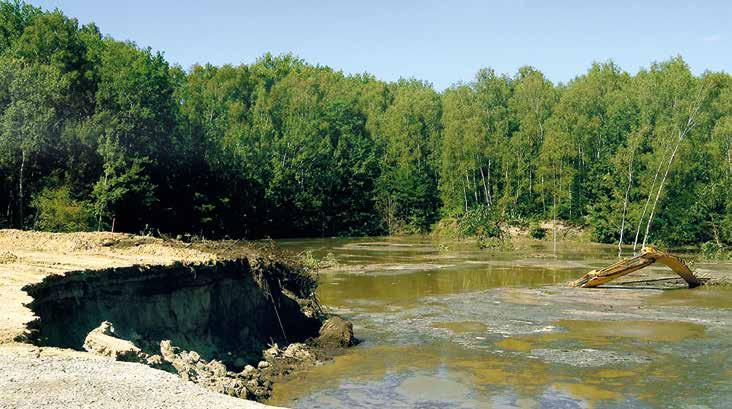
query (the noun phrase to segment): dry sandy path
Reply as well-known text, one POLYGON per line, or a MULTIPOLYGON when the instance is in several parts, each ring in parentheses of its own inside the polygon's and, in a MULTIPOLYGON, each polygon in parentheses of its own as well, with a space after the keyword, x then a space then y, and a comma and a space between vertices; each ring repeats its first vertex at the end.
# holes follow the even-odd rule
POLYGON ((139 364, 120 362, 94 356, 90 354, 52 348, 40 348, 21 346, 0 349, 0 409, 73 409, 77 408, 124 409, 202 408, 239 409, 262 409, 271 407, 257 403, 227 396, 207 390, 192 383, 181 380, 178 376, 139 364))

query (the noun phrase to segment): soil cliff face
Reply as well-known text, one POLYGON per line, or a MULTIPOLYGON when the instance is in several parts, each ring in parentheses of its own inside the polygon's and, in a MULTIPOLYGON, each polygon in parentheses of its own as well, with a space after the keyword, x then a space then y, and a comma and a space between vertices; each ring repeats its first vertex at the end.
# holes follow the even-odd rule
MULTIPOLYGON (((164 381, 164 371, 171 372, 208 390, 240 398, 264 400, 269 397, 274 380, 329 359, 338 349, 355 343, 350 324, 322 312, 315 297, 317 278, 295 258, 278 251, 272 243, 247 243, 236 241, 202 241, 191 242, 115 233, 77 233, 61 234, 0 229, 0 317, 0 367, 59 363, 49 376, 67 377, 69 381, 58 387, 75 402, 97 401, 97 389, 117 384, 119 377, 94 377, 100 366, 122 370, 121 360, 160 373, 162 382, 136 382, 135 387, 146 392, 158 387, 171 406, 210 407, 181 404, 188 398, 171 391, 175 387, 164 381), (17 351, 27 351, 22 358, 17 351), (50 351, 56 355, 42 357, 50 351)), ((21 383, 14 386, 16 393, 0 397, 0 407, 4 401, 22 402, 38 390, 33 375, 25 374, 21 383)), ((69 407, 64 399, 54 399, 28 407, 69 407)), ((125 407, 149 408, 145 399, 127 399, 125 407)), ((244 404, 230 407, 251 407, 244 404)))
POLYGON ((176 263, 166 266, 137 266, 73 272, 49 276, 39 283, 22 288, 34 299, 28 306, 38 318, 31 326, 30 341, 40 345, 81 349, 86 335, 103 321, 113 321, 116 335, 133 342, 144 350, 157 354, 161 340, 170 340, 172 344, 185 350, 197 351, 206 360, 215 359, 240 366, 245 362, 255 361, 268 344, 294 342, 317 336, 321 324, 318 319, 305 314, 299 303, 284 292, 276 275, 266 270, 274 266, 252 267, 246 259, 197 264, 176 263))

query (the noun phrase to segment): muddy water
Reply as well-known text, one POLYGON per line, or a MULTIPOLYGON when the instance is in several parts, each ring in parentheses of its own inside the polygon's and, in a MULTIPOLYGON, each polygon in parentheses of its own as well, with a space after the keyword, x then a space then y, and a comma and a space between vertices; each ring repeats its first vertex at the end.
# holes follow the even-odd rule
MULTIPOLYGON (((425 239, 404 239, 338 239, 287 241, 279 244, 296 251, 311 250, 318 257, 333 252, 341 267, 321 275, 320 301, 330 309, 351 319, 362 343, 336 359, 296 377, 276 384, 271 404, 301 408, 420 408, 549 407, 576 408, 663 407, 732 407, 732 289, 639 289, 613 288, 589 290, 568 289, 565 283, 592 269, 616 260, 616 248, 563 242, 555 255, 547 243, 535 241, 519 242, 513 251, 481 251, 469 244, 437 244, 425 239)), ((732 271, 732 264, 698 264, 697 269, 732 271)), ((660 267, 655 273, 666 274, 660 267)))

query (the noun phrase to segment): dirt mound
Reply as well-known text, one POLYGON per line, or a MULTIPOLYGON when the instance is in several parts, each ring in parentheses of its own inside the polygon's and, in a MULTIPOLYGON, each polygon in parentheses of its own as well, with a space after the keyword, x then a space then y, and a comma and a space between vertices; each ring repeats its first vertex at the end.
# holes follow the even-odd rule
POLYGON ((332 316, 325 321, 322 326, 319 333, 318 342, 322 347, 348 347, 355 344, 355 340, 352 323, 338 316, 332 316))
POLYGON ((37 252, 55 254, 72 254, 105 255, 113 257, 142 258, 144 262, 159 264, 174 261, 200 262, 217 258, 215 254, 191 248, 192 245, 176 241, 144 236, 137 236, 129 234, 102 232, 59 233, 12 230, 0 230, 0 248, 10 248, 17 252, 37 252))

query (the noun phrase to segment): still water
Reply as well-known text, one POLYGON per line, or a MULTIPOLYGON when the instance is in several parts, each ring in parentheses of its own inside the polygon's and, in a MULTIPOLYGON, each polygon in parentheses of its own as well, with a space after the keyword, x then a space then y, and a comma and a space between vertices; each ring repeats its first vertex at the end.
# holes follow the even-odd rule
MULTIPOLYGON (((492 407, 551 408, 685 407, 732 408, 732 289, 712 288, 669 290, 649 288, 567 289, 566 282, 616 260, 616 247, 563 242, 554 254, 551 244, 539 241, 519 242, 511 251, 485 251, 470 243, 441 244, 420 238, 392 239, 363 239, 324 239, 281 241, 280 246, 296 252, 308 250, 320 258, 332 252, 340 266, 320 275, 319 299, 327 309, 352 320, 360 344, 323 365, 276 384, 271 404, 299 408, 488 408, 492 407)), ((731 263, 696 264, 697 271, 732 271, 731 263)))

